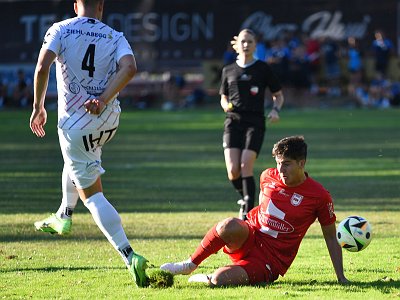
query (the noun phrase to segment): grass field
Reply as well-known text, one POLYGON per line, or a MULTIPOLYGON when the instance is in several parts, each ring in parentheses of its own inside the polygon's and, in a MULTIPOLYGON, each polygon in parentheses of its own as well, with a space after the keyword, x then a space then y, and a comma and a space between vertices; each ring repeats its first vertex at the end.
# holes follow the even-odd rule
MULTIPOLYGON (((0 111, 0 273, 0 299, 289 299, 400 299, 400 110, 340 110, 283 110, 281 123, 269 126, 262 152, 256 164, 255 177, 264 169, 275 165, 270 153, 273 143, 284 136, 302 134, 310 146, 307 169, 311 176, 323 183, 333 196, 338 220, 353 214, 364 216, 372 223, 374 233, 372 242, 366 250, 358 253, 344 252, 344 264, 346 275, 353 283, 347 286, 337 285, 326 247, 317 223, 313 224, 302 243, 297 257, 287 274, 268 286, 209 289, 201 284, 188 284, 186 276, 175 276, 174 286, 168 289, 136 288, 118 255, 102 235, 81 202, 75 211, 72 235, 65 237, 53 236, 33 231, 33 222, 57 210, 60 200, 62 161, 56 133, 56 114, 50 111, 46 138, 38 139, 31 133, 28 124, 30 111, 0 111)), ((224 115, 217 109, 191 110, 175 112, 148 111, 132 111, 123 113, 118 134, 104 150, 103 165, 107 171, 103 178, 106 196, 120 212, 126 232, 135 250, 145 256, 156 266, 168 261, 183 260, 190 255, 209 227, 222 218, 237 215, 237 196, 226 177, 221 144, 221 134, 224 115)), ((195 273, 211 273, 216 267, 229 262, 225 255, 219 253, 209 258, 197 269, 195 273)))

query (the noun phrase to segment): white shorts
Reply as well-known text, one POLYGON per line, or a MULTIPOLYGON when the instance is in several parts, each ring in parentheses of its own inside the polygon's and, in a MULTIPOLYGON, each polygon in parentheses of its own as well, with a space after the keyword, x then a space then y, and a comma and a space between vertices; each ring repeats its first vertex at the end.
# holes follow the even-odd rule
POLYGON ((109 128, 103 126, 101 130, 91 129, 81 130, 77 129, 67 130, 58 129, 59 141, 64 161, 65 166, 71 179, 78 189, 84 189, 90 187, 97 180, 100 175, 104 174, 105 170, 101 167, 101 160, 102 146, 113 138, 117 130, 117 127, 111 127, 109 128))

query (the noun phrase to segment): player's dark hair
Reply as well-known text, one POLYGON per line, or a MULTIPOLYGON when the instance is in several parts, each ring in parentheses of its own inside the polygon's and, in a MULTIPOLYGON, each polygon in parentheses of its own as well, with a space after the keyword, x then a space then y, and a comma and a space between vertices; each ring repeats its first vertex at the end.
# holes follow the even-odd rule
POLYGON ((305 141, 303 136, 293 136, 289 137, 286 137, 274 144, 272 151, 272 157, 281 157, 293 159, 297 161, 306 160, 307 156, 307 145, 305 141))

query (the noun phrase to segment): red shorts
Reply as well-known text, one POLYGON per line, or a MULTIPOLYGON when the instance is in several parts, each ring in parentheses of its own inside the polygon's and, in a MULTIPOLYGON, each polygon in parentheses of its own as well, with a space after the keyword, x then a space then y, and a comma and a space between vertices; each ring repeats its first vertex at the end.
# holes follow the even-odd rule
POLYGON ((249 234, 248 238, 241 248, 231 253, 225 248, 223 248, 224 253, 228 254, 230 258, 234 265, 238 265, 244 268, 249 277, 250 284, 266 283, 270 283, 274 281, 278 278, 279 274, 275 272, 273 267, 270 262, 268 258, 271 256, 265 248, 261 251, 256 242, 256 230, 251 226, 247 223, 249 230, 249 234))

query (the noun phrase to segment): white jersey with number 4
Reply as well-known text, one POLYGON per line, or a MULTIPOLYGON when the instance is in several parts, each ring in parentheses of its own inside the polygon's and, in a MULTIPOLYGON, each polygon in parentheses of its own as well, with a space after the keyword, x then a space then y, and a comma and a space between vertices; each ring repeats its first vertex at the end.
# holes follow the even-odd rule
POLYGON ((85 17, 75 17, 53 24, 46 33, 42 47, 52 51, 57 55, 56 68, 58 99, 58 127, 64 130, 77 129, 101 129, 106 123, 118 126, 120 109, 118 99, 113 99, 99 116, 88 114, 83 106, 84 102, 101 94, 115 75, 117 70, 117 63, 124 55, 133 55, 132 49, 123 34, 96 19, 85 17))

